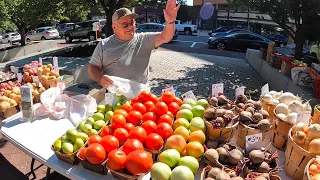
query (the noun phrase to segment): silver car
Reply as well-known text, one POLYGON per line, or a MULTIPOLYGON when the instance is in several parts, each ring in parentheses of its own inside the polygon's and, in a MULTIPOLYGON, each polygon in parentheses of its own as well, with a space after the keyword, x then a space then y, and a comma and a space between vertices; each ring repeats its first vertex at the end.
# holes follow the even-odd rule
POLYGON ((4 34, 1 40, 0 41, 2 44, 10 43, 12 44, 18 42, 20 42, 21 38, 20 34, 17 32, 13 32, 5 34, 4 34))
POLYGON ((26 35, 26 41, 28 42, 32 41, 36 41, 50 39, 55 39, 59 37, 59 32, 53 27, 40 27, 42 28, 38 28, 32 31, 27 32, 26 35))

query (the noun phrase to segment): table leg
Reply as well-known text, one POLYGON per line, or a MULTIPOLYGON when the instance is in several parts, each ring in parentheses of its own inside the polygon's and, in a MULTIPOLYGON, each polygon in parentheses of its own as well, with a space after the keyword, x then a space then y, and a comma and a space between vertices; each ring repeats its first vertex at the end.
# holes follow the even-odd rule
POLYGON ((47 167, 46 178, 46 180, 49 180, 50 173, 50 169, 51 168, 47 167))
POLYGON ((34 170, 34 166, 35 160, 36 159, 32 158, 31 165, 31 171, 30 171, 32 174, 34 178, 35 180, 36 178, 36 176, 34 170))

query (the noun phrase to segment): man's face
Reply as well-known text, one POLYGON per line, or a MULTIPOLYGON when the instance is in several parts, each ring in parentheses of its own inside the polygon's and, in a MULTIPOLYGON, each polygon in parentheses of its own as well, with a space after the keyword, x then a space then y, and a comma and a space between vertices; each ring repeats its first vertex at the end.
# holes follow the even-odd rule
POLYGON ((133 38, 136 29, 135 22, 135 21, 133 17, 127 16, 129 17, 125 17, 118 20, 113 24, 113 28, 115 35, 119 38, 123 40, 129 40, 133 38))

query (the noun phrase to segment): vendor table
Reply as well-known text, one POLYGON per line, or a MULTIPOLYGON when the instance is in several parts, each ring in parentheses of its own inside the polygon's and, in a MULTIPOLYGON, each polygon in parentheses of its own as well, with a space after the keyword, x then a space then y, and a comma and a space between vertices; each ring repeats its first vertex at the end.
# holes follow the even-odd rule
MULTIPOLYGON (((52 120, 48 118, 38 119, 31 122, 25 122, 21 121, 21 113, 17 113, 17 114, 5 120, 3 125, 0 130, 4 137, 14 145, 33 158, 41 163, 57 172, 66 177, 70 179, 84 180, 89 179, 101 180, 110 179, 110 180, 115 179, 110 173, 107 175, 102 175, 86 169, 84 169, 80 162, 78 165, 71 165, 60 160, 56 157, 54 153, 51 149, 53 142, 63 134, 70 128, 74 128, 72 124, 68 119, 52 120)), ((284 152, 278 150, 279 156, 280 168, 284 162, 284 152)), ((202 161, 200 167, 194 179, 199 180, 200 176, 204 164, 202 161)), ((279 174, 282 180, 288 180, 291 179, 287 177, 283 171, 279 172, 279 174)), ((263 146, 266 147, 270 144, 268 136, 263 146)), ((150 180, 150 174, 146 174, 142 179, 145 180, 150 180)), ((237 136, 235 135, 231 142, 235 142, 237 136)), ((271 145, 270 146, 272 150, 276 150, 271 145)))

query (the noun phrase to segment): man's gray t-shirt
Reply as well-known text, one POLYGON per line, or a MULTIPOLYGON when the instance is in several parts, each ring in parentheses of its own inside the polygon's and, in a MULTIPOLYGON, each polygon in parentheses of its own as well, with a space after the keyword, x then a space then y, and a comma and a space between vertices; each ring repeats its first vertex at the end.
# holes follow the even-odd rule
POLYGON ((129 79, 137 82, 146 84, 148 80, 149 68, 149 61, 152 51, 155 47, 155 42, 157 37, 160 33, 135 33, 134 37, 128 41, 124 41, 117 38, 113 35, 99 42, 93 53, 93 54, 89 63, 103 67, 103 74, 129 79))

